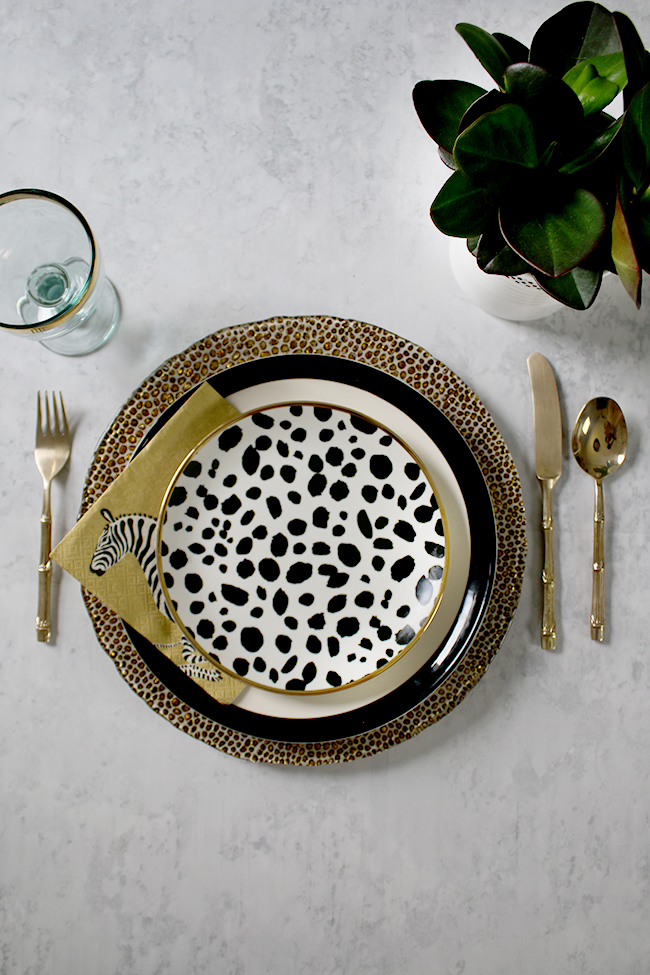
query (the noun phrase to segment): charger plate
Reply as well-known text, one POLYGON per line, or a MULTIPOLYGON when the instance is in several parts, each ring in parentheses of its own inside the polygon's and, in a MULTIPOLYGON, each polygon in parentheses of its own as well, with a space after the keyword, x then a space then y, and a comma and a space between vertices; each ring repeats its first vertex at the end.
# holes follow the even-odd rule
POLYGON ((249 687, 233 705, 222 708, 91 594, 83 594, 100 642, 129 684, 151 707, 181 730, 227 753, 247 760, 301 765, 346 761, 373 754, 413 736, 451 711, 482 676, 502 641, 518 603, 525 562, 525 520, 520 484, 514 463, 488 412, 465 383, 423 349, 376 326, 334 318, 281 318, 223 329, 168 360, 138 388, 119 413, 97 448, 83 491, 82 514, 124 469, 144 434, 154 435, 174 407, 199 383, 207 379, 240 410, 276 401, 264 390, 270 374, 288 382, 317 373, 323 382, 342 382, 348 389, 358 388, 357 367, 365 367, 392 387, 393 409, 412 423, 424 402, 435 409, 446 432, 442 439, 451 448, 447 493, 452 497, 455 484, 457 517, 450 516, 450 535, 458 537, 460 561, 449 567, 449 577, 429 645, 423 637, 416 646, 427 659, 409 653, 385 673, 359 686, 373 691, 342 703, 341 696, 358 694, 358 689, 323 695, 328 705, 305 705, 302 694, 298 712, 269 703, 269 699, 296 699, 249 687), (463 566, 463 500, 471 505, 464 522, 473 521, 466 562, 463 566), (323 379, 323 368, 334 363, 333 380, 323 379), (479 500, 483 489, 488 503, 479 500))

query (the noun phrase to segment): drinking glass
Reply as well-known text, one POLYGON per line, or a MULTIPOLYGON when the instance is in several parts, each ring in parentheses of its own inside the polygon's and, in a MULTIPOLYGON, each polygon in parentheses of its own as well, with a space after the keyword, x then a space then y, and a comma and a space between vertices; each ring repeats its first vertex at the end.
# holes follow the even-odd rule
POLYGON ((34 189, 21 189, 0 194, 0 328, 40 341, 48 349, 64 355, 83 355, 100 347, 112 336, 119 322, 121 310, 118 295, 112 283, 105 277, 101 255, 92 231, 84 217, 72 204, 51 192, 34 189))

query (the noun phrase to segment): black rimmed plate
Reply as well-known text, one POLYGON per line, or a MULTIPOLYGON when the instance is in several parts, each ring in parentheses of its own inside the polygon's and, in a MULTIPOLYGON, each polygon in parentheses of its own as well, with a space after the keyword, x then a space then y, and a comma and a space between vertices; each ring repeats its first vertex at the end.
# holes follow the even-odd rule
MULTIPOLYGON (((425 700, 452 675, 472 643, 488 604, 496 567, 496 528, 489 492, 475 458, 461 435, 437 407, 406 383, 371 366, 345 359, 318 354, 290 354, 258 359, 225 370, 209 379, 214 388, 242 412, 286 398, 308 398, 320 384, 330 391, 327 401, 347 408, 369 413, 380 422, 386 413, 386 425, 400 435, 400 416, 406 431, 402 439, 419 454, 436 454, 426 465, 440 489, 448 513, 451 549, 457 548, 461 557, 457 565, 450 564, 445 594, 434 622, 440 626, 436 633, 433 626, 408 655, 385 673, 353 690, 339 692, 349 696, 342 702, 334 693, 312 699, 306 708, 303 697, 283 696, 248 687, 233 704, 223 707, 131 628, 125 625, 133 645, 151 670, 172 693, 192 709, 223 726, 265 740, 287 742, 326 742, 353 737, 395 720, 425 700), (279 697, 287 702, 282 708, 275 703, 279 697), (466 543, 466 557, 462 559, 463 539, 466 543)), ((188 391, 166 410, 148 432, 141 446, 159 431, 192 391, 188 391)))

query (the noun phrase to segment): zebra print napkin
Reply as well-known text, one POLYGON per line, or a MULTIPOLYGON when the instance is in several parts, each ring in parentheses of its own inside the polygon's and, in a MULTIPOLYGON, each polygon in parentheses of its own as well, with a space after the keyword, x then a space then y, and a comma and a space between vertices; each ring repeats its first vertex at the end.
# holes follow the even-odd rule
POLYGON ((231 422, 239 413, 206 382, 201 385, 83 516, 52 552, 52 558, 86 588, 146 638, 221 704, 230 704, 246 685, 220 672, 208 659, 193 648, 170 617, 161 591, 156 562, 156 524, 161 504, 168 485, 192 446, 222 423, 231 422))

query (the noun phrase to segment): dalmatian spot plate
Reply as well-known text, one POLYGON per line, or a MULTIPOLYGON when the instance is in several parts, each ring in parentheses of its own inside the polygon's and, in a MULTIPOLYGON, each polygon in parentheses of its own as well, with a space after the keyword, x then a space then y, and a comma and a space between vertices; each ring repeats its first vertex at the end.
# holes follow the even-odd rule
POLYGON ((157 559, 163 592, 172 615, 193 645, 229 674, 267 690, 289 693, 322 693, 339 690, 371 678, 399 659, 424 632, 439 604, 447 573, 448 539, 445 516, 429 474, 405 444, 378 422, 340 407, 288 402, 253 411, 214 432, 191 452, 167 490, 158 524, 157 559))

